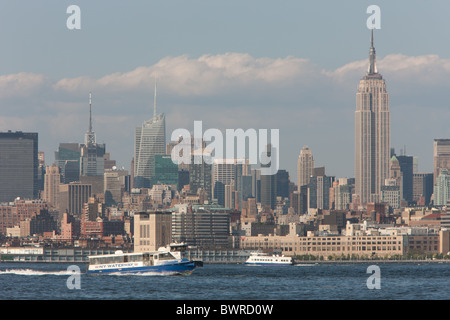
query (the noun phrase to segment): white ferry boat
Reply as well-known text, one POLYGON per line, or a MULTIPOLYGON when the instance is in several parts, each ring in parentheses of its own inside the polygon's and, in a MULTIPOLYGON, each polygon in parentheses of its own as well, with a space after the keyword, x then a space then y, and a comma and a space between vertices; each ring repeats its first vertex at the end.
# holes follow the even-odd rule
POLYGON ((89 265, 87 269, 87 274, 118 273, 151 273, 168 275, 179 274, 188 275, 192 273, 195 268, 202 265, 202 261, 192 261, 184 258, 184 252, 187 245, 181 244, 173 244, 161 248, 157 251, 153 252, 129 253, 125 253, 118 251, 114 254, 89 256, 89 265))
POLYGON ((270 255, 266 253, 258 252, 252 252, 250 256, 246 261, 245 264, 252 265, 293 265, 293 262, 292 257, 287 257, 283 255, 275 255, 277 254, 270 255))

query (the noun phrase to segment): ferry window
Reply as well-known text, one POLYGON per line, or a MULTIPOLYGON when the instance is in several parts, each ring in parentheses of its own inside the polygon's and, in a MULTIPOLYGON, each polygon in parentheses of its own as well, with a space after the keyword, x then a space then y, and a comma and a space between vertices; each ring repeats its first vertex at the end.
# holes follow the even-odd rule
POLYGON ((164 254, 160 254, 160 259, 163 260, 168 260, 172 259, 172 256, 168 253, 162 253, 164 254))
MULTIPOLYGON (((132 261, 140 261, 144 258, 143 257, 142 255, 130 255, 129 258, 130 263, 132 261)), ((148 260, 148 254, 147 256, 147 262, 148 260)))

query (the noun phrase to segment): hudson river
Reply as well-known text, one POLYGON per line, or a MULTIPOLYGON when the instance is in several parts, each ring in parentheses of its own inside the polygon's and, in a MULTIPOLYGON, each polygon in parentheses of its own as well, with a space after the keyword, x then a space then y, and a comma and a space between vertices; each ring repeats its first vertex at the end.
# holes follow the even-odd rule
POLYGON ((334 300, 450 300, 450 263, 398 263, 375 264, 379 267, 378 278, 378 288, 368 289, 368 280, 372 273, 367 273, 370 264, 321 264, 286 266, 207 265, 197 269, 189 276, 129 275, 85 275, 85 265, 79 265, 80 273, 75 274, 67 271, 69 264, 27 263, 0 263, 0 300, 179 300, 268 300, 334 300))

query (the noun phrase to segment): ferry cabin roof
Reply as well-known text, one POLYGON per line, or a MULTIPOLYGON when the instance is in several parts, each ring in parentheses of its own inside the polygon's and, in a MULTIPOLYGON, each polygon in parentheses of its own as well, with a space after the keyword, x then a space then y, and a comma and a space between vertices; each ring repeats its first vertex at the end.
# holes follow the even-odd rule
POLYGON ((176 258, 168 252, 155 252, 147 253, 134 253, 116 254, 93 256, 89 256, 89 260, 90 264, 95 264, 93 265, 100 264, 120 263, 127 262, 136 262, 147 261, 155 259, 162 260, 176 260, 176 258))

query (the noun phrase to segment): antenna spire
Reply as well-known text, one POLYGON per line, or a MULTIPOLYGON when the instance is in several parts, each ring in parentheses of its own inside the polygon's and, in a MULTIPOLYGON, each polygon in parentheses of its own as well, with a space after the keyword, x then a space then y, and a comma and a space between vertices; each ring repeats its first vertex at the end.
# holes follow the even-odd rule
POLYGON ((92 130, 92 94, 90 91, 89 96, 89 124, 88 131, 85 135, 85 143, 88 144, 95 144, 96 142, 95 135, 93 131, 92 130))
POLYGON ((155 75, 155 81, 154 96, 154 117, 156 117, 157 113, 156 104, 157 88, 156 77, 155 75))
POLYGON ((374 42, 373 29, 371 29, 371 45, 369 55, 369 63, 368 74, 376 74, 377 72, 376 65, 375 60, 376 62, 376 54, 374 46, 374 42))
POLYGON ((371 29, 371 48, 374 48, 374 40, 373 33, 373 29, 371 29))
POLYGON ((92 131, 92 94, 90 91, 89 96, 89 103, 90 107, 89 116, 89 131, 87 132, 91 133, 92 131))

